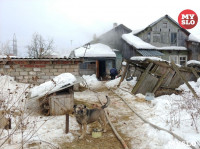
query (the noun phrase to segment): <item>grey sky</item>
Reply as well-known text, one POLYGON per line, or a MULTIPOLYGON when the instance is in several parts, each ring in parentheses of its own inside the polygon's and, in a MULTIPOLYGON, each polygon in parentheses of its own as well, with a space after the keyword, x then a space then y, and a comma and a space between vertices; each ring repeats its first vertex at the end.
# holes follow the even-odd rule
MULTIPOLYGON (((38 32, 47 39, 52 38, 54 39, 57 52, 58 51, 66 51, 78 46, 82 45, 92 39, 94 32, 98 36, 112 28, 113 23, 115 22, 119 24, 121 23, 133 30, 143 28, 145 27, 154 21, 167 14, 177 21, 180 12, 186 9, 191 9, 196 12, 200 18, 199 0, 193 0, 188 1, 184 0, 180 1, 170 0, 166 1, 160 0, 113 0, 45 0, 0 0, 0 44, 12 39, 15 32, 18 42, 18 50, 21 55, 25 55, 26 51, 25 46, 29 44, 33 33, 38 32), (72 47, 71 44, 71 39, 72 41, 72 47)), ((195 35, 200 37, 200 24, 199 22, 195 28, 188 31, 195 35)))

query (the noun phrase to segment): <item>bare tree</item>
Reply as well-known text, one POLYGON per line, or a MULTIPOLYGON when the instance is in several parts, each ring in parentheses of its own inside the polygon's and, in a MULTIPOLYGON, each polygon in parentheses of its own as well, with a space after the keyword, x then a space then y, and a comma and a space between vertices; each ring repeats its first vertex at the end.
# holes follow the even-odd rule
POLYGON ((6 41, 6 42, 2 44, 0 51, 0 54, 5 55, 10 55, 12 52, 12 50, 9 44, 9 41, 6 41))
POLYGON ((53 46, 54 42, 53 39, 47 40, 44 39, 40 34, 36 33, 34 33, 32 37, 32 40, 31 45, 26 46, 28 47, 28 53, 29 57, 39 58, 44 57, 50 55, 53 51, 53 46))

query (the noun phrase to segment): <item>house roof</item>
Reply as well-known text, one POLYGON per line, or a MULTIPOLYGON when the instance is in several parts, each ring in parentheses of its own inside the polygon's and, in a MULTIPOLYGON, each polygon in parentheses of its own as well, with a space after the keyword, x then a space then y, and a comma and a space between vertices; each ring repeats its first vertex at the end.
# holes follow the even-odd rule
POLYGON ((144 41, 140 38, 136 36, 134 36, 132 32, 131 33, 125 34, 122 35, 122 39, 123 39, 129 44, 133 46, 138 49, 156 49, 156 47, 144 41))
POLYGON ((131 45, 137 49, 138 49, 138 52, 143 55, 143 54, 147 56, 151 56, 151 54, 150 55, 149 50, 155 51, 156 52, 152 52, 153 55, 152 56, 157 56, 155 55, 161 56, 163 55, 159 52, 158 51, 170 50, 170 51, 172 50, 183 51, 185 50, 186 52, 187 48, 186 47, 178 46, 173 46, 161 47, 157 47, 150 44, 144 41, 140 38, 134 35, 132 34, 134 33, 130 33, 128 34, 124 34, 122 35, 122 39, 123 39, 130 45, 131 45), (142 49, 147 51, 141 51, 142 49), (155 50, 159 50, 157 51, 155 50), (140 50, 140 53, 139 51, 140 50))
POLYGON ((156 50, 137 50, 137 52, 138 52, 143 56, 149 57, 150 55, 150 57, 155 56, 155 57, 158 56, 163 56, 164 54, 156 50))
POLYGON ((85 47, 81 47, 77 49, 74 50, 74 56, 77 57, 83 57, 81 58, 86 57, 116 57, 116 55, 114 51, 108 46, 104 44, 98 43, 96 44, 92 44, 87 47, 87 48, 85 47))
POLYGON ((188 41, 199 42, 200 44, 200 39, 195 36, 192 34, 190 34, 188 38, 188 41))
POLYGON ((149 25, 145 28, 144 29, 137 32, 134 34, 136 35, 146 30, 151 27, 152 27, 162 20, 162 19, 167 18, 168 19, 176 25, 178 26, 176 27, 178 27, 184 32, 188 35, 190 34, 190 32, 180 26, 174 19, 167 15, 166 15, 162 17, 157 20, 149 25))

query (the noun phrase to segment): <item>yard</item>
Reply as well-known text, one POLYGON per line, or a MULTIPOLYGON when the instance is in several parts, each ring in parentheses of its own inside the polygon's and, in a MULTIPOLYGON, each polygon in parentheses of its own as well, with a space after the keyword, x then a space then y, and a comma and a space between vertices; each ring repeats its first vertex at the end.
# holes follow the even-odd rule
MULTIPOLYGON (((110 105, 106 108, 110 119, 114 126, 129 148, 145 149, 156 148, 162 148, 166 149, 177 148, 184 149, 191 148, 188 146, 192 145, 196 148, 199 148, 200 144, 200 136, 199 131, 200 127, 199 110, 200 101, 192 98, 192 94, 185 84, 180 86, 178 89, 182 91, 181 95, 175 95, 175 94, 156 97, 153 101, 149 102, 145 100, 145 96, 141 94, 131 95, 130 92, 136 82, 135 78, 130 81, 123 81, 120 86, 120 88, 116 88, 120 78, 111 81, 103 82, 98 81, 94 76, 83 76, 87 83, 81 84, 81 90, 74 93, 75 103, 82 103, 91 108, 100 106, 99 99, 105 103, 107 94, 111 101, 110 105), (171 131, 185 139, 186 143, 178 141, 175 137, 164 131, 157 130, 141 120, 136 114, 132 112, 119 96, 123 98, 129 105, 131 107, 145 119, 156 125, 171 131)), ((33 110, 28 109, 28 105, 34 106, 34 102, 31 102, 25 97, 31 86, 15 82, 12 77, 5 76, 1 76, 0 82, 2 85, 0 89, 0 99, 6 99, 6 105, 9 107, 4 107, 4 109, 12 109, 16 115, 12 114, 8 114, 12 121, 12 129, 1 129, 0 136, 0 144, 1 148, 24 148, 62 148, 77 149, 75 148, 86 149, 112 148, 114 149, 123 147, 114 134, 108 123, 108 131, 99 138, 92 138, 91 132, 93 128, 98 128, 101 126, 96 122, 88 125, 87 134, 84 139, 77 139, 80 134, 79 127, 73 114, 70 114, 69 125, 69 133, 65 134, 65 116, 45 116, 40 114, 37 109, 33 110)), ((200 95, 200 79, 196 82, 189 82, 199 97, 200 95)))

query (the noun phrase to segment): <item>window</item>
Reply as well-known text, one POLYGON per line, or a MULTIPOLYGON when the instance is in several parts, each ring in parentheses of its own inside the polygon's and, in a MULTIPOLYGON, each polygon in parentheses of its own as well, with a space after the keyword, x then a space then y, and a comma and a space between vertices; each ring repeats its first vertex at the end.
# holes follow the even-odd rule
POLYGON ((153 36, 153 42, 160 42, 160 33, 154 33, 153 36))
POLYGON ((179 56, 179 61, 180 63, 179 64, 183 66, 185 66, 187 61, 187 56, 179 56))
POLYGON ((163 28, 167 28, 167 23, 163 23, 163 28))
POLYGON ((177 33, 171 33, 171 44, 176 44, 177 42, 177 33))
POLYGON ((150 44, 151 35, 150 31, 147 36, 147 42, 149 42, 150 44))
POLYGON ((171 63, 172 61, 176 64, 178 64, 178 56, 174 55, 170 55, 169 59, 171 63))

